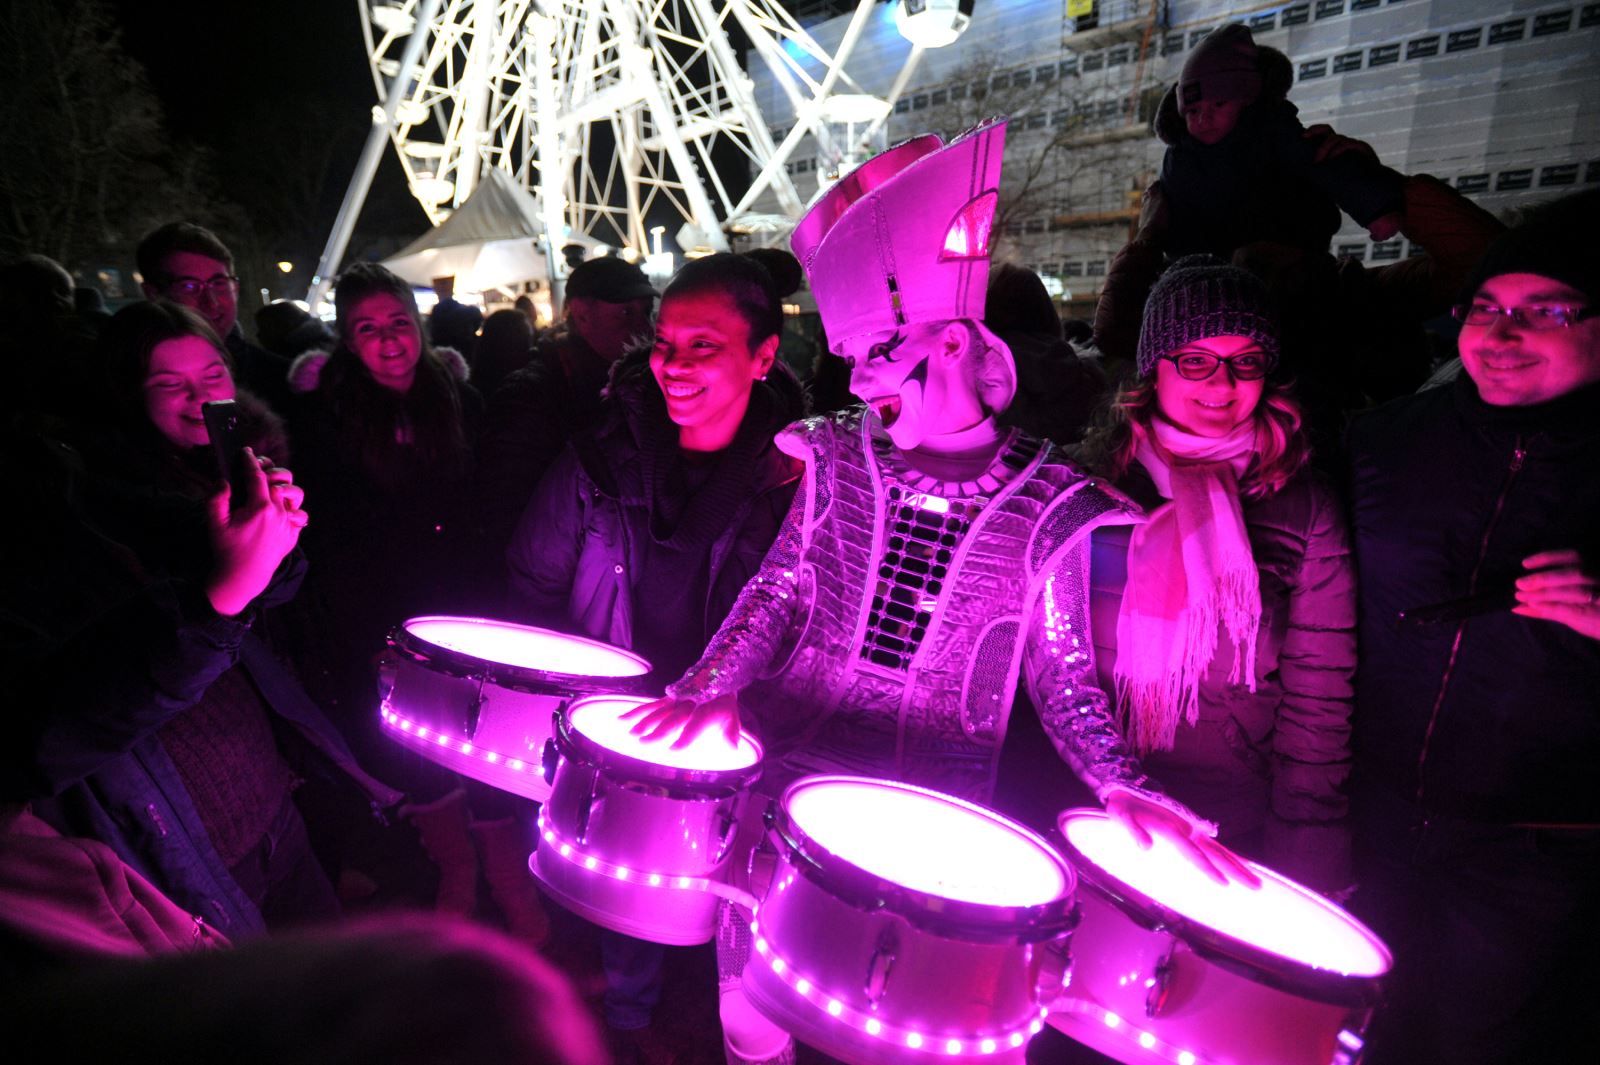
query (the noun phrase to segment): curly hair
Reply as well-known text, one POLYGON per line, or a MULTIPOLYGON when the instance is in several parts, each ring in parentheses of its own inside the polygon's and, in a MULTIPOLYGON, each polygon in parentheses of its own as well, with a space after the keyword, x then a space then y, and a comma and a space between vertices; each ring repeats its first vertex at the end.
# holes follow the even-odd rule
MULTIPOLYGON (((1302 409, 1289 383, 1268 382, 1252 415, 1256 422, 1258 449, 1238 486, 1243 497, 1251 499, 1267 498, 1281 490, 1309 462, 1311 451, 1302 409)), ((1113 481, 1120 479, 1134 463, 1138 444, 1148 436, 1153 419, 1159 416, 1156 405, 1157 390, 1153 378, 1137 381, 1115 393, 1096 425, 1085 435, 1080 454, 1086 466, 1113 481)))

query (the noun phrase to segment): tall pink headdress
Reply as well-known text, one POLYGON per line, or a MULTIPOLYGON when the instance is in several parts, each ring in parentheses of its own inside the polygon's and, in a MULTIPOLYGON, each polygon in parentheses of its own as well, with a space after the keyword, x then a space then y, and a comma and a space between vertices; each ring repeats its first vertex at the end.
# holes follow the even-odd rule
POLYGON ((1006 121, 1002 118, 980 125, 946 145, 934 134, 915 138, 878 155, 844 177, 814 204, 792 234, 791 246, 805 270, 833 349, 853 337, 929 322, 983 318, 993 224, 997 206, 1006 121))

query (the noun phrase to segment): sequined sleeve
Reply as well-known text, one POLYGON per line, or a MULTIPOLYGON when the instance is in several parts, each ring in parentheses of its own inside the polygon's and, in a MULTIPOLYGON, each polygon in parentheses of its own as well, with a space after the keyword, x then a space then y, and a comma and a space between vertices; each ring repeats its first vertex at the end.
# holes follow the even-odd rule
POLYGON ((1151 792, 1138 760, 1127 747, 1112 714, 1110 697, 1098 687, 1088 613, 1089 593, 1089 539, 1085 535, 1063 552, 1044 576, 1042 588, 1034 601, 1024 651, 1027 683, 1044 728, 1060 755, 1103 801, 1111 791, 1124 789, 1144 794, 1151 792))
POLYGON ((742 590, 721 627, 710 640, 701 658, 677 681, 665 687, 668 696, 702 702, 739 691, 763 675, 790 634, 797 613, 799 568, 811 470, 807 472, 808 484, 797 493, 774 542, 759 569, 742 590))

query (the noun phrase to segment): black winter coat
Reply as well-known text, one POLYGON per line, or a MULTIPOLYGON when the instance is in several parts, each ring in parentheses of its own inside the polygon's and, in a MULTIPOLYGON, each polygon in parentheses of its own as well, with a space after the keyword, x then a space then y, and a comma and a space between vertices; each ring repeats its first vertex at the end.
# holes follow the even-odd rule
POLYGON ((1484 403, 1469 376, 1449 385, 1394 402, 1357 419, 1350 430, 1354 532, 1360 582, 1361 648, 1355 733, 1357 777, 1432 811, 1470 819, 1501 822, 1600 823, 1600 791, 1593 779, 1600 755, 1600 643, 1558 623, 1511 614, 1511 589, 1525 558, 1539 551, 1576 548, 1592 563, 1600 554, 1600 385, 1590 385, 1543 405, 1501 409, 1484 403), (1463 621, 1410 627, 1397 623, 1398 613, 1471 595, 1503 595, 1501 603, 1463 621))

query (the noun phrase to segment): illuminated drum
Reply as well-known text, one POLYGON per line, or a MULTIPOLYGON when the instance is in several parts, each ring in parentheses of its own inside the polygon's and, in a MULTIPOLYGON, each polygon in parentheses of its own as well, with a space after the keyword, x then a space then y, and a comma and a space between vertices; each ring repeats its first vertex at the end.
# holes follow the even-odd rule
POLYGON ((1058 991, 1066 944, 1075 920, 1073 872, 1038 835, 977 805, 911 785, 831 774, 804 778, 789 787, 767 814, 770 840, 778 850, 776 871, 761 900, 752 927, 754 949, 743 976, 743 991, 758 1011, 805 1043, 850 1063, 900 1063, 969 1060, 1022 1062, 1024 1045, 1042 1026, 1043 1006, 1058 991))
POLYGON ((1083 919, 1074 936, 1074 966, 1070 985, 1051 1007, 1050 1025, 1122 1063, 1170 1062, 1179 1065, 1326 1065, 1353 1062, 1360 1058, 1363 1032, 1393 959, 1381 939, 1334 903, 1278 874, 1252 863, 1263 882, 1261 889, 1215 883, 1160 837, 1144 851, 1120 824, 1099 811, 1068 810, 1058 820, 1068 856, 1079 873, 1083 919))
POLYGON ((760 775, 761 747, 749 734, 732 744, 717 729, 702 734, 685 747, 675 748, 667 741, 646 743, 628 731, 636 723, 619 717, 648 699, 601 696, 576 701, 557 724, 548 765, 554 788, 540 814, 537 846, 529 866, 550 896, 573 912, 607 928, 663 944, 682 945, 706 942, 715 934, 719 896, 748 787, 760 775))
POLYGON ((551 790, 540 769, 544 745, 551 735, 553 718, 573 697, 600 692, 637 692, 650 664, 639 656, 597 641, 504 621, 470 617, 432 616, 410 619, 391 633, 389 643, 400 659, 380 714, 386 735, 460 774, 530 799, 544 800, 551 790))

